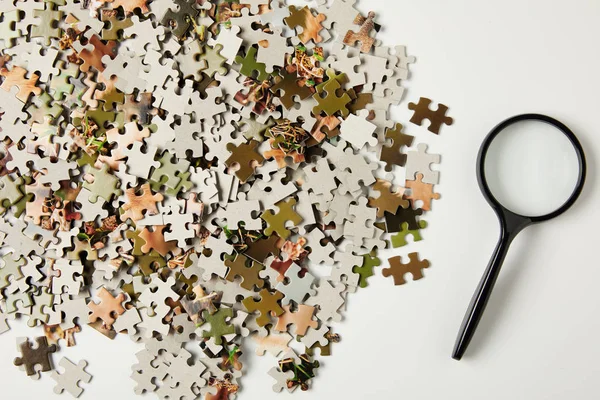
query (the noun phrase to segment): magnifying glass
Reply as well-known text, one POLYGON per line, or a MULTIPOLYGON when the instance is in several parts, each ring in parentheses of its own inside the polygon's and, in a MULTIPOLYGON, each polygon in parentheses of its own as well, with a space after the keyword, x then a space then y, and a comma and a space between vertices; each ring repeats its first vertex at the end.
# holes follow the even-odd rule
POLYGON ((549 220, 563 213, 572 206, 582 191, 586 175, 586 165, 584 152, 577 138, 569 128, 560 122, 548 116, 537 114, 523 114, 507 119, 495 127, 484 140, 479 151, 477 163, 477 177, 480 188, 484 196, 497 215, 500 223, 500 238, 482 278, 472 298, 460 328, 452 356, 456 361, 461 359, 471 340, 484 311, 510 245, 519 232, 529 225, 549 220))

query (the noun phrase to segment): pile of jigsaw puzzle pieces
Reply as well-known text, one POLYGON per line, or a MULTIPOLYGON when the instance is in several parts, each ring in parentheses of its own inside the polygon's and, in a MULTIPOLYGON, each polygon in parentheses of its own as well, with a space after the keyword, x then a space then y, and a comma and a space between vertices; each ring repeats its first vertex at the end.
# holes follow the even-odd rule
MULTIPOLYGON (((340 338, 331 325, 341 320, 348 295, 367 286, 367 280, 378 269, 396 285, 421 278, 429 262, 415 253, 390 258, 386 267, 377 256, 377 249, 406 246, 409 235, 417 242, 426 223, 421 217, 439 196, 432 187, 439 182, 439 155, 427 153, 427 145, 403 132, 403 126, 389 119, 389 108, 400 104, 411 58, 402 46, 382 47, 375 12, 360 13, 352 0, 289 5, 275 0, 208 1, 204 0, 3 0, 0 6, 0 257, 0 334, 9 330, 7 321, 23 317, 30 327, 44 331, 33 339, 19 338, 14 363, 34 378, 50 370, 58 393, 65 391, 77 397, 91 377, 84 362, 62 358, 57 373, 52 360, 60 345, 74 346, 76 334, 87 325, 110 339, 122 334, 143 345, 131 370, 135 393, 154 392, 161 398, 231 399, 238 391, 244 370, 242 352, 249 348, 275 356, 270 374, 275 380, 274 391, 307 389, 322 358, 340 338)), ((452 122, 444 105, 432 110, 429 99, 408 104, 416 126, 429 119, 431 133, 452 122)))

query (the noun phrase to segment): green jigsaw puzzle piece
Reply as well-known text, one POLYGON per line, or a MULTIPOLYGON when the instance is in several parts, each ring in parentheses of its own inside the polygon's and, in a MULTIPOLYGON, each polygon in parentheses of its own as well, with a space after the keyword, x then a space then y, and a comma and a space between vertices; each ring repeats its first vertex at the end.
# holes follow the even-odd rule
POLYGON ((370 254, 366 254, 362 255, 363 259, 363 262, 361 266, 355 266, 351 269, 354 273, 358 273, 360 277, 358 283, 359 287, 363 288, 368 287, 367 278, 374 275, 373 268, 381 265, 380 259, 376 256, 376 252, 371 252, 370 254))
POLYGON ((412 235, 415 242, 422 240, 422 236, 420 234, 420 229, 425 229, 427 226, 427 222, 422 219, 419 223, 419 229, 410 230, 407 222, 402 223, 401 227, 401 231, 391 237, 391 241, 393 248, 396 248, 404 246, 408 244, 405 238, 409 235, 412 235))
POLYGON ((95 203, 99 197, 103 198, 105 201, 109 201, 113 195, 118 196, 122 194, 122 190, 117 187, 120 185, 120 179, 109 172, 109 166, 105 163, 100 170, 93 167, 88 167, 88 173, 94 176, 94 181, 91 183, 85 181, 82 186, 91 191, 90 200, 91 202, 95 203))
POLYGON ((205 322, 210 324, 210 330, 203 330, 201 335, 205 338, 213 337, 216 345, 221 345, 223 342, 223 336, 235 333, 235 327, 227 322, 227 318, 233 318, 233 309, 227 308, 221 308, 213 314, 211 314, 205 309, 203 313, 203 318, 205 322))
POLYGON ((250 47, 246 53, 245 57, 237 56, 235 60, 237 64, 241 64, 240 73, 246 76, 262 81, 267 79, 271 75, 266 72, 266 64, 257 62, 256 59, 257 49, 254 47, 250 47))

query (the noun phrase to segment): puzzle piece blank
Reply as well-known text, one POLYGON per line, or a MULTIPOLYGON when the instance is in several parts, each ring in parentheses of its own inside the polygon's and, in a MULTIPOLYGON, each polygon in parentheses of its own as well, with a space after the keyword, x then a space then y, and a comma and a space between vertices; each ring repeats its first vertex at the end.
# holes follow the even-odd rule
POLYGON ((422 143, 417 146, 417 151, 411 151, 407 153, 406 170, 406 180, 415 180, 417 173, 423 173, 423 183, 434 184, 439 184, 439 172, 431 169, 432 164, 438 164, 442 157, 438 154, 431 154, 427 153, 428 146, 422 143))
POLYGON ((351 114, 342 122, 340 129, 340 136, 354 146, 355 149, 360 150, 367 144, 370 146, 376 146, 378 142, 376 138, 372 136, 376 129, 376 125, 368 121, 367 118, 370 112, 366 110, 361 110, 358 116, 351 114))
POLYGON ((82 360, 76 365, 66 358, 64 356, 58 364, 64 369, 64 373, 60 374, 56 371, 52 371, 51 378, 56 381, 57 385, 53 388, 56 394, 60 394, 64 391, 66 391, 76 398, 80 396, 83 390, 78 384, 80 382, 90 383, 92 376, 84 370, 88 363, 86 361, 82 360))

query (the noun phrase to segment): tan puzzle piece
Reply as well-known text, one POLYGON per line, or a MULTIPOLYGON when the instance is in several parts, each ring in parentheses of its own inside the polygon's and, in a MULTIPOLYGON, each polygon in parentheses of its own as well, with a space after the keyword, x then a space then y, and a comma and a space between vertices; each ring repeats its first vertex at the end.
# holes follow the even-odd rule
POLYGON ((434 199, 440 199, 440 194, 433 192, 433 184, 424 183, 422 182, 424 175, 419 172, 416 176, 417 179, 413 181, 409 180, 406 181, 406 188, 410 190, 410 194, 405 197, 411 200, 414 205, 417 200, 421 200, 423 203, 421 209, 428 212, 431 208, 431 201, 434 199))
POLYGON ((298 305, 298 309, 295 313, 290 311, 290 305, 282 307, 285 312, 278 318, 275 330, 282 332, 288 330, 288 325, 293 324, 296 326, 296 330, 295 334, 301 336, 305 335, 309 327, 317 329, 318 325, 318 321, 312 319, 315 309, 313 306, 302 305, 298 305))
POLYGON ((343 42, 350 46, 354 46, 357 42, 361 42, 361 52, 368 53, 370 52, 371 48, 375 42, 374 38, 370 36, 371 31, 374 29, 375 25, 374 21, 375 13, 371 11, 366 18, 359 14, 357 16, 354 21, 354 24, 360 26, 359 32, 354 32, 350 30, 346 33, 343 42))
POLYGON ((163 230, 167 226, 163 225, 155 225, 153 231, 150 231, 147 226, 139 233, 139 237, 146 242, 141 246, 142 253, 147 254, 152 250, 154 250, 164 257, 170 252, 177 249, 177 240, 165 241, 163 230))
POLYGON ((121 221, 125 221, 130 218, 134 221, 137 221, 144 218, 145 214, 149 216, 158 214, 157 203, 163 200, 164 196, 160 193, 152 194, 150 184, 146 183, 139 188, 131 188, 126 190, 126 194, 128 202, 123 205, 124 212, 121 217, 121 221), (142 193, 138 194, 141 188, 142 193))
POLYGON ((42 91, 42 88, 35 86, 39 78, 37 74, 33 74, 28 78, 26 78, 27 70, 19 66, 15 66, 10 71, 5 68, 0 69, 0 74, 6 78, 0 87, 9 93, 12 87, 16 86, 19 90, 16 95, 16 98, 25 103, 31 94, 40 95, 42 91))
POLYGON ((125 312, 125 310, 122 304, 126 299, 126 294, 121 293, 115 297, 103 287, 99 291, 96 296, 100 298, 100 303, 97 304, 92 301, 88 302, 88 307, 92 312, 89 316, 89 322, 93 323, 100 319, 101 319, 106 327, 111 328, 117 317, 125 312))

